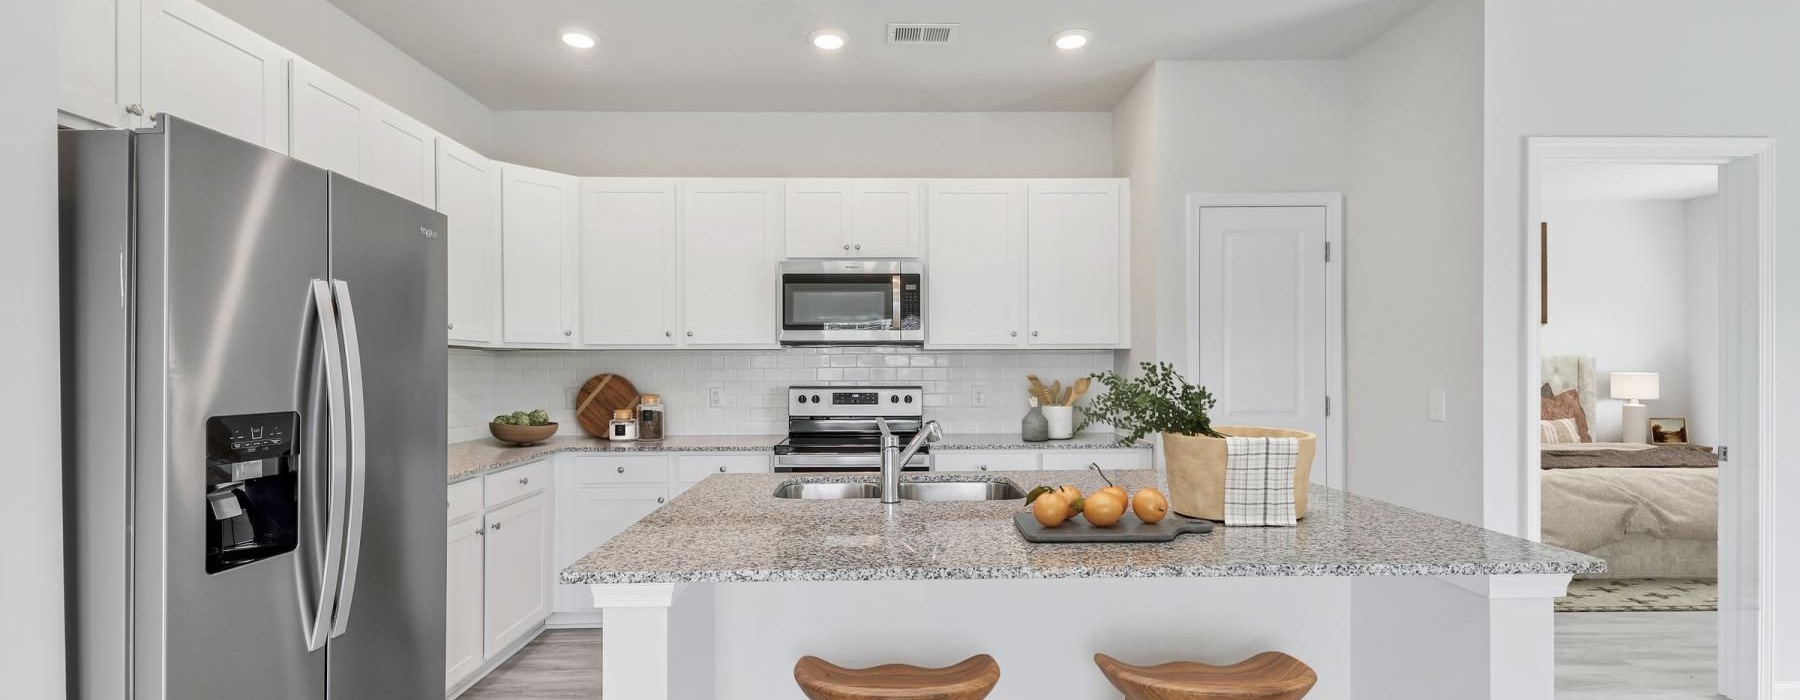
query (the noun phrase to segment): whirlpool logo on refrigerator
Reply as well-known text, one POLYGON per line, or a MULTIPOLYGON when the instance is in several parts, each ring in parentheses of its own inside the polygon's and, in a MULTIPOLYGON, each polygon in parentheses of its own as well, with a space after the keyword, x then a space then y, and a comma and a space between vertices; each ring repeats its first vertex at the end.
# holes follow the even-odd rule
POLYGON ((425 227, 419 227, 418 232, 424 237, 428 239, 436 239, 440 234, 435 230, 425 227))

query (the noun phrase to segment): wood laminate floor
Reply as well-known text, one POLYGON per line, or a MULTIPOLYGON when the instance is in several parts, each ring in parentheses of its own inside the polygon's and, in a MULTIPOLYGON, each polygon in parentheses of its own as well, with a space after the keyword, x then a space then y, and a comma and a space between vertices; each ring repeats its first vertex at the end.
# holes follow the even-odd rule
POLYGON ((1716 612, 1585 612, 1556 614, 1557 700, 1716 700, 1716 612))
MULTIPOLYGON (((1557 700, 1715 700, 1716 612, 1603 612, 1556 614, 1557 700)), ((544 633, 462 696, 462 700, 589 700, 600 698, 601 635, 599 630, 551 630, 544 633)))

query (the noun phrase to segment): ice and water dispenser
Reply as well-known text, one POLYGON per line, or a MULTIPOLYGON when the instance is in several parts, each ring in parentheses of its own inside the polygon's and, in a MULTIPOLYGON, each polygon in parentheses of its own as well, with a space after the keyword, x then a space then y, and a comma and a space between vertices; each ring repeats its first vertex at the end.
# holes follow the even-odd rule
POLYGON ((299 532, 298 503, 299 413, 280 412, 210 417, 207 422, 206 500, 207 543, 206 572, 215 574, 295 550, 299 532))

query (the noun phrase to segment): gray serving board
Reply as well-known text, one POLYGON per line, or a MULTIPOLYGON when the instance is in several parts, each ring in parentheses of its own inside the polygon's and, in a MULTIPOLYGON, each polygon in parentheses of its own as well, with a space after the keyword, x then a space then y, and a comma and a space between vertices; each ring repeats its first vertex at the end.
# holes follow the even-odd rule
POLYGON ((1214 527, 1210 521, 1193 519, 1171 514, 1155 524, 1145 523, 1134 514, 1127 511, 1114 526, 1104 528, 1098 527, 1079 517, 1065 522, 1054 528, 1046 528, 1028 511, 1014 513, 1015 526, 1026 541, 1036 543, 1101 543, 1168 542, 1185 533, 1209 533, 1214 527))

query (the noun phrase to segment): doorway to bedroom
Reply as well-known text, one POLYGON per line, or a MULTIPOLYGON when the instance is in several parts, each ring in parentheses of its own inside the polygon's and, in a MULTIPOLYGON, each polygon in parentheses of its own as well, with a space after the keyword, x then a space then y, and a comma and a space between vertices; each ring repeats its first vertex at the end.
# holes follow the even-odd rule
POLYGON ((1761 465, 1772 450, 1762 425, 1762 363, 1765 275, 1758 253, 1765 241, 1764 141, 1752 139, 1532 139, 1529 164, 1530 254, 1527 299, 1531 428, 1525 436, 1529 536, 1608 560, 1608 573, 1576 580, 1557 605, 1558 698, 1756 698, 1765 661, 1757 594, 1765 576, 1760 566, 1761 465))

